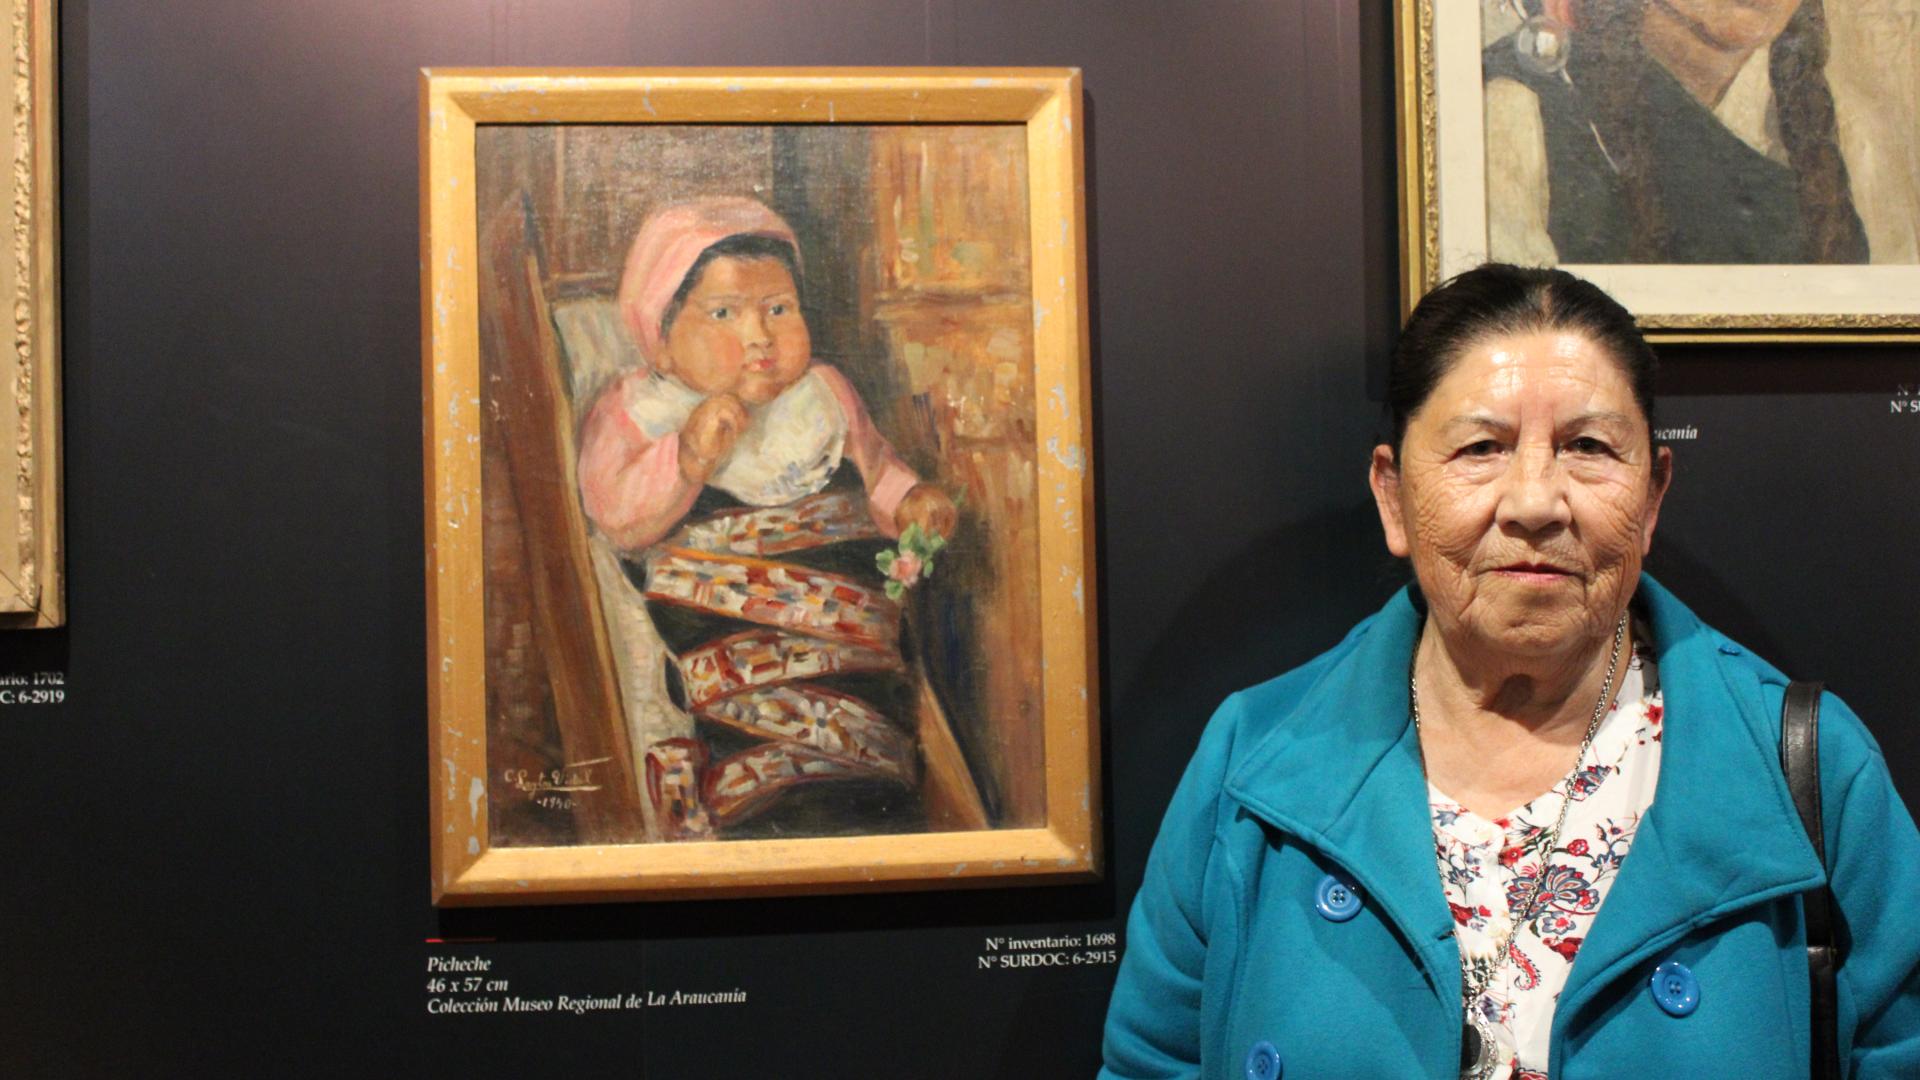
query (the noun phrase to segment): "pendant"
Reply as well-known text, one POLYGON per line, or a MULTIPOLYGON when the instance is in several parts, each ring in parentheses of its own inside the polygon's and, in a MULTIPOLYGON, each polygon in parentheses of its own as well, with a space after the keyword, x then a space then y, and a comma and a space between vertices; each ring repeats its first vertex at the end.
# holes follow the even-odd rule
POLYGON ((1493 1033, 1480 1018, 1470 1015, 1462 1029, 1461 1080, 1485 1080, 1493 1075, 1499 1063, 1498 1046, 1493 1033))

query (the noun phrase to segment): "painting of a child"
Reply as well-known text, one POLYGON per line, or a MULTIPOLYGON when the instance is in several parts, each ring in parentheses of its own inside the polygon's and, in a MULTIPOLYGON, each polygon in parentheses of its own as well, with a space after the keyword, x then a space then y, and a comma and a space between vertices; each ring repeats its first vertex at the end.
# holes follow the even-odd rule
POLYGON ((1084 595, 1056 557, 1041 571, 1047 525, 1080 525, 1067 477, 1040 488, 1042 466, 1079 460, 1071 439, 1044 458, 1041 431, 1072 399, 1039 392, 1035 337, 1058 309, 1035 305, 1026 128, 1010 125, 723 125, 643 124, 486 125, 475 137, 480 251, 480 442, 464 444, 481 457, 484 642, 490 838, 507 847, 751 841, 1017 830, 1048 821, 1042 598, 1050 582, 1084 595))
POLYGON ((859 393, 838 369, 815 358, 801 302, 802 258, 793 228, 759 200, 710 196, 665 206, 646 217, 633 240, 619 284, 616 307, 643 364, 613 380, 592 400, 579 436, 579 496, 588 521, 623 557, 672 660, 668 666, 675 704, 702 722, 694 732, 635 746, 660 832, 668 839, 789 832, 913 825, 918 781, 910 668, 901 651, 899 589, 882 590, 877 566, 916 558, 953 534, 958 516, 953 498, 909 467, 875 425, 859 393), (829 798, 793 798, 826 780, 829 798), (880 556, 905 534, 901 552, 880 556))
POLYGON ((583 431, 579 464, 583 501, 590 519, 621 548, 636 552, 656 542, 684 519, 708 484, 751 506, 777 506, 823 490, 844 459, 859 469, 873 521, 890 538, 910 524, 945 537, 956 521, 953 502, 938 486, 921 483, 874 426, 855 389, 835 367, 814 361, 807 324, 800 310, 798 243, 791 228, 771 210, 751 199, 720 197, 675 204, 650 216, 637 235, 626 264, 618 299, 621 315, 648 366, 617 381, 594 402, 583 431))

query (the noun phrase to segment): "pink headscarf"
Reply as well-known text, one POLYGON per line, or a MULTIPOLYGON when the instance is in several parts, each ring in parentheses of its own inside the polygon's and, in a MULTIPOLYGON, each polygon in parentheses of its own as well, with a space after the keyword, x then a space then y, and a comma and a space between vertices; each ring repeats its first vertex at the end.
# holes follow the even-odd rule
POLYGON ((690 268, 706 248, 721 240, 740 235, 753 235, 782 240, 792 245, 798 258, 798 243, 792 228, 778 215, 757 200, 741 197, 708 197, 666 206, 650 214, 640 227, 627 257, 617 296, 618 308, 644 358, 651 364, 662 346, 661 319, 690 268))

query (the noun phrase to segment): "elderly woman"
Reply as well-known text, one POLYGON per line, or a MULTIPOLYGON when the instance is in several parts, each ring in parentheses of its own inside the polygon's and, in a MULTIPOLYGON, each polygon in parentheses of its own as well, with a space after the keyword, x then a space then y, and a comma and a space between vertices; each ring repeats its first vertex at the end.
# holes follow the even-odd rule
MULTIPOLYGON (((1812 1033, 1803 897, 1828 879, 1795 810, 1778 761, 1785 677, 1705 624, 1641 570, 1671 477, 1670 451, 1651 442, 1653 356, 1628 313, 1596 288, 1563 272, 1489 265, 1459 276, 1422 300, 1397 347, 1390 376, 1393 441, 1374 448, 1369 479, 1391 552, 1410 561, 1416 581, 1318 660, 1228 699, 1212 720, 1170 806, 1136 901, 1105 1035, 1107 1077, 1441 1077, 1806 1076, 1812 1033)), ((1853 1077, 1920 1077, 1920 839, 1870 735, 1841 702, 1827 696, 1820 719, 1825 852, 1846 956, 1838 977, 1837 1062, 1853 1077)))

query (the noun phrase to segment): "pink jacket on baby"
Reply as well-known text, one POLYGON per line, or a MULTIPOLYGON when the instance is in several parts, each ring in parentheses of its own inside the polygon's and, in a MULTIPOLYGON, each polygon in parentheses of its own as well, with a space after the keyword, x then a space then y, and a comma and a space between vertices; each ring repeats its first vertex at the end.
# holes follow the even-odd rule
MULTIPOLYGON (((583 427, 579 460, 579 480, 586 514, 617 547, 629 551, 647 548, 670 532, 689 512, 703 485, 687 481, 678 466, 680 435, 676 431, 656 440, 648 437, 627 411, 628 395, 652 376, 642 369, 623 376, 598 396, 583 427)), ((847 433, 842 452, 861 472, 873 521, 888 538, 899 535, 893 515, 903 498, 920 481, 873 424, 860 398, 843 374, 830 365, 814 362, 808 370, 826 382, 846 418, 847 433)))

